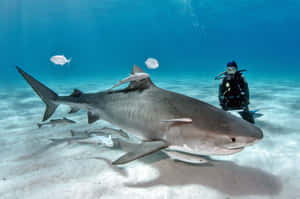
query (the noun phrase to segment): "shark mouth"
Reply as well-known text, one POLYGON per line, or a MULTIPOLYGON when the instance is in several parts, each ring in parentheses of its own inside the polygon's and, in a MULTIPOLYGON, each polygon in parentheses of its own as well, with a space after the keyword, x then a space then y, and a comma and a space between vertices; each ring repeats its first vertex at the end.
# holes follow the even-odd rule
POLYGON ((241 151, 245 148, 243 147, 232 147, 228 148, 226 147, 222 147, 217 151, 221 154, 226 154, 228 155, 240 152, 241 151))

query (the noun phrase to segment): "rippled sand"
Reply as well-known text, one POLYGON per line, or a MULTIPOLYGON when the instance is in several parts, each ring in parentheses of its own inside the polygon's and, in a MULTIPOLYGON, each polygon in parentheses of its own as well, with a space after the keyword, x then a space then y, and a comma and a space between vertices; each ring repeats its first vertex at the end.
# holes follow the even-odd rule
MULTIPOLYGON (((300 198, 299 190, 300 176, 300 155, 299 151, 300 137, 300 87, 294 82, 282 82, 278 84, 271 82, 256 82, 250 84, 251 98, 251 109, 258 109, 265 115, 258 119, 256 125, 262 128, 264 132, 264 139, 255 145, 250 147, 235 155, 213 157, 211 164, 198 166, 171 161, 161 151, 120 167, 110 166, 110 161, 115 160, 125 152, 119 150, 104 148, 99 146, 71 143, 54 144, 50 142, 48 138, 69 137, 71 129, 84 129, 111 125, 107 122, 99 121, 91 125, 87 124, 86 112, 82 111, 73 115, 66 115, 70 107, 60 106, 52 118, 59 118, 65 116, 78 122, 76 124, 62 127, 45 127, 38 129, 36 124, 41 120, 44 110, 44 105, 25 82, 20 85, 8 88, 0 88, 0 130, 0 193, 1 199, 27 198, 33 199, 60 198, 78 199, 83 198, 148 198, 225 198, 300 198)), ((180 80, 158 78, 154 82, 160 87, 174 91, 197 98, 214 105, 219 106, 211 81, 206 79, 185 78, 180 80)), ((107 89, 119 79, 99 83, 95 80, 77 83, 44 83, 60 94, 70 94, 74 87, 86 92, 107 89)))

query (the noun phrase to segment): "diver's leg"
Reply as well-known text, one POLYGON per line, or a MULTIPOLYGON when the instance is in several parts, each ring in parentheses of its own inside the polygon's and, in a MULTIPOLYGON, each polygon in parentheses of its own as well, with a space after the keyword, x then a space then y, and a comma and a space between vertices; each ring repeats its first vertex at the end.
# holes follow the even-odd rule
POLYGON ((249 110, 247 105, 240 114, 243 119, 249 122, 254 124, 255 123, 253 115, 249 110))

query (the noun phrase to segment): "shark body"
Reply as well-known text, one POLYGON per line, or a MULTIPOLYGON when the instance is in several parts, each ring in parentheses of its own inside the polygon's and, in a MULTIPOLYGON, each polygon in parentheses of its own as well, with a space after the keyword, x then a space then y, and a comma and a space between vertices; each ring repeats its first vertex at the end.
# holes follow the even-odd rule
MULTIPOLYGON (((161 150, 165 149, 184 153, 183 157, 190 155, 189 160, 195 155, 224 155, 233 154, 241 151, 245 147, 253 144, 264 137, 262 131, 256 126, 218 108, 196 99, 177 93, 162 89, 153 84, 149 77, 139 80, 130 82, 129 86, 124 89, 116 90, 110 90, 99 92, 86 94, 76 89, 70 96, 59 96, 54 92, 48 88, 18 67, 18 70, 25 79, 46 104, 46 110, 44 116, 43 121, 47 120, 53 113, 59 104, 65 104, 70 106, 74 110, 84 109, 88 111, 88 123, 92 123, 100 119, 107 121, 123 130, 140 138, 142 143, 132 151, 127 153, 112 164, 123 164, 161 150)), ((134 65, 132 74, 145 72, 138 67, 134 65)))

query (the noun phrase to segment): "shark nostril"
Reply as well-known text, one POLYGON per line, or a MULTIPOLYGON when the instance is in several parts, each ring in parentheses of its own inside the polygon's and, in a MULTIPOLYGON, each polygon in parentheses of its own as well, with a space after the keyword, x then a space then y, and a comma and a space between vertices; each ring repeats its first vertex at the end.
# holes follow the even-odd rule
POLYGON ((231 138, 232 142, 236 142, 236 138, 232 137, 234 138, 231 138))

